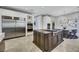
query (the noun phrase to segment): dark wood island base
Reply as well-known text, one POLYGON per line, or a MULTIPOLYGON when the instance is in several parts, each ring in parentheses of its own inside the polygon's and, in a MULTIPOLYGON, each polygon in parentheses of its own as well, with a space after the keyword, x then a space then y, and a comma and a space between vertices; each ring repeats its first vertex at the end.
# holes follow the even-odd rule
POLYGON ((62 31, 60 30, 34 30, 33 35, 33 43, 38 47, 44 52, 50 52, 51 51, 59 45, 60 43, 64 41, 63 38, 62 31))

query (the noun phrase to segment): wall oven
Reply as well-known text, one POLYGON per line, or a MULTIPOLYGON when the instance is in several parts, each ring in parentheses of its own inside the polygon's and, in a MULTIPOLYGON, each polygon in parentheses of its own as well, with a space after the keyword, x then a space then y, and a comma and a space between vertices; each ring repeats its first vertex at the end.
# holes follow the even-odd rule
POLYGON ((28 32, 32 32, 33 30, 33 23, 27 23, 27 30, 28 32))

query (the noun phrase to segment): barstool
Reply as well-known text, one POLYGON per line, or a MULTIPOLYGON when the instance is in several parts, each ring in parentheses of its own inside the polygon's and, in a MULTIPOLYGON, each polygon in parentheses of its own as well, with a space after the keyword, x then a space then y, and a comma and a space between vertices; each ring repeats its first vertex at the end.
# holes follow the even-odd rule
POLYGON ((69 32, 68 38, 73 39, 77 39, 78 38, 76 34, 77 32, 76 28, 75 30, 74 28, 73 30, 69 32))
POLYGON ((72 30, 73 35, 73 39, 74 39, 78 38, 76 34, 77 33, 77 29, 73 29, 75 30, 72 30))

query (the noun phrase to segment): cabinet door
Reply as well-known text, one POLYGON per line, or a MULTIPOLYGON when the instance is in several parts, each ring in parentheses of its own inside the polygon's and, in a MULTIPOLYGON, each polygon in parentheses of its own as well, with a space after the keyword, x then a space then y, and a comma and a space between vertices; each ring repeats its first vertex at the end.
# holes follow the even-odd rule
POLYGON ((52 42, 53 47, 51 48, 54 48, 57 44, 58 40, 57 37, 57 33, 54 33, 53 31, 53 41, 52 39, 53 43, 52 42))
POLYGON ((35 30, 33 33, 33 41, 36 45, 37 43, 37 32, 35 30))
POLYGON ((53 38, 53 34, 52 31, 49 35, 49 42, 48 40, 49 44, 49 51, 51 51, 54 46, 53 45, 53 41, 54 43, 53 38))
POLYGON ((40 46, 41 50, 43 50, 44 52, 45 46, 45 41, 44 34, 43 33, 39 34, 41 35, 40 38, 40 46))
POLYGON ((49 34, 45 34, 44 38, 45 42, 45 51, 48 51, 50 47, 49 48, 49 44, 52 44, 48 41, 50 41, 49 38, 49 34))
POLYGON ((63 35, 62 37, 62 32, 58 32, 58 44, 60 44, 62 42, 63 38, 62 39, 63 35))
POLYGON ((38 47, 40 47, 40 45, 41 33, 39 31, 37 34, 37 39, 38 47))

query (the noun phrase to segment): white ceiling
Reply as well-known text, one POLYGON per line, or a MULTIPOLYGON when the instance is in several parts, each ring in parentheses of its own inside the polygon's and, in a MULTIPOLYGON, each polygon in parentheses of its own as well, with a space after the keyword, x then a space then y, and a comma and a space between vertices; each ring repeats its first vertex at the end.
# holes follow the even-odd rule
POLYGON ((78 7, 79 6, 8 6, 8 7, 21 10, 26 11, 32 12, 32 13, 36 15, 43 14, 49 14, 55 16, 59 16, 65 14, 74 12, 79 10, 78 7))

